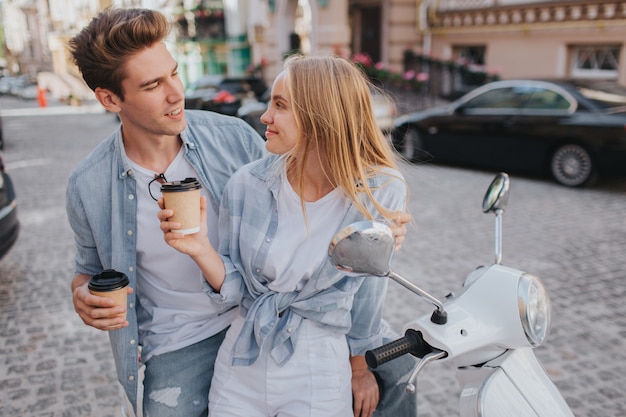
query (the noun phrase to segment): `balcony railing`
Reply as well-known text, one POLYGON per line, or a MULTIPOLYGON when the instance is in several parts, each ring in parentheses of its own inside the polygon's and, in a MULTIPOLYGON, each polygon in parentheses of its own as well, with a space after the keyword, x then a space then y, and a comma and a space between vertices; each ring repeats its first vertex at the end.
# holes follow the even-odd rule
POLYGON ((543 24, 617 21, 626 19, 626 0, 557 1, 510 4, 513 2, 499 2, 495 0, 479 0, 451 1, 440 4, 435 3, 437 8, 429 11, 429 25, 431 29, 443 29, 477 27, 516 25, 539 25, 543 24))

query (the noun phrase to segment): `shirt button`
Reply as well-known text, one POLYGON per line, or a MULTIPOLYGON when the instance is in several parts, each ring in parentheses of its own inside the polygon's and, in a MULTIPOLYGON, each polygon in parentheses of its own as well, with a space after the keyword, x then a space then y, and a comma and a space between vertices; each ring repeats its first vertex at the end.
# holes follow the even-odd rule
POLYGON ((133 235, 133 231, 129 229, 127 232, 128 237, 129 236, 133 235))
POLYGON ((270 238, 266 238, 266 240, 265 241, 269 243, 270 241, 271 243, 271 239, 270 238))
POLYGON ((133 339, 134 340, 130 340, 130 345, 135 345, 135 340, 133 339))
POLYGON ((133 375, 129 375, 128 379, 130 380, 128 381, 133 381, 135 380, 135 376, 133 375))
POLYGON ((135 198, 133 194, 129 194, 128 197, 129 200, 134 200, 134 198, 135 198))
POLYGON ((287 328, 287 332, 290 333, 294 332, 293 331, 293 329, 294 328, 291 327, 287 328))
POLYGON ((255 272, 260 273, 260 269, 258 267, 255 271, 255 272))
POLYGON ((133 268, 135 267, 131 266, 127 269, 131 272, 135 269, 133 268))
POLYGON ((130 302, 128 307, 131 309, 135 308, 134 307, 134 303, 130 302))

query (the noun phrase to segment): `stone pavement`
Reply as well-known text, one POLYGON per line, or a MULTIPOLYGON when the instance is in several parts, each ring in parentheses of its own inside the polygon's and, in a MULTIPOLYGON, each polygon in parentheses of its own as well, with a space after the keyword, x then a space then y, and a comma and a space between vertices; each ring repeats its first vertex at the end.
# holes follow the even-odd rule
MULTIPOLYGON (((73 256, 72 236, 64 216, 64 191, 66 178, 73 166, 115 126, 115 119, 109 114, 86 114, 76 118, 70 115, 3 117, 7 147, 3 156, 18 189, 22 233, 15 248, 0 262, 0 416, 41 417, 112 417, 121 415, 121 402, 106 333, 84 326, 73 310, 69 290, 73 256)), ((553 299, 554 325, 546 345, 537 349, 538 356, 578 417, 626 417, 626 302, 626 212, 626 180, 604 180, 589 189, 569 189, 546 180, 512 175, 512 187, 508 210, 504 216, 504 264, 542 276, 553 299)), ((477 266, 493 262, 493 216, 481 213, 482 196, 494 173, 427 164, 403 167, 411 192, 411 208, 416 224, 394 261, 394 270, 439 298, 458 288, 466 274, 477 266)), ((419 417, 446 417, 458 415, 458 389, 453 368, 447 363, 435 363, 426 368, 418 381, 419 417)), ((431 306, 391 281, 385 316, 398 331, 415 316, 432 312, 431 306)))
MULTIPOLYGON (((15 246, 0 262, 0 417, 76 417, 80 416, 111 417, 120 415, 120 399, 107 335, 84 325, 73 309, 69 287, 73 269, 73 239, 65 214, 65 186, 70 170, 116 125, 113 116, 104 114, 62 115, 55 110, 44 116, 2 116, 5 144, 4 161, 16 187, 21 231, 15 246)), ((13 103, 3 97, 0 106, 4 110, 10 110, 13 103)))

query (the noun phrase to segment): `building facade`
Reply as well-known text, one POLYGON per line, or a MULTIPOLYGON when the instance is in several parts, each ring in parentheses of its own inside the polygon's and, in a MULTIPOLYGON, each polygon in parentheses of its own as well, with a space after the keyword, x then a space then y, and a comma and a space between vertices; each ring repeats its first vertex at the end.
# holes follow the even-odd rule
POLYGON ((626 36, 626 2, 601 0, 583 1, 525 1, 481 0, 472 1, 473 7, 468 7, 469 1, 440 0, 425 8, 424 26, 420 27, 422 44, 421 50, 444 60, 461 60, 471 64, 482 66, 489 72, 497 72, 504 78, 547 77, 551 78, 574 77, 612 79, 626 85, 626 52, 623 47, 626 36))
POLYGON ((76 73, 66 53, 66 41, 85 25, 94 14, 108 6, 156 8, 171 16, 176 25, 170 44, 172 52, 181 65, 184 81, 189 82, 207 73, 238 75, 253 71, 270 82, 280 70, 284 56, 297 50, 305 53, 366 54, 376 63, 392 71, 403 73, 410 69, 409 57, 461 65, 506 79, 526 77, 583 77, 614 79, 626 85, 626 52, 623 47, 626 36, 626 0, 557 0, 547 1, 525 0, 47 0, 2 0, 6 49, 22 73, 53 70, 62 73, 76 73))

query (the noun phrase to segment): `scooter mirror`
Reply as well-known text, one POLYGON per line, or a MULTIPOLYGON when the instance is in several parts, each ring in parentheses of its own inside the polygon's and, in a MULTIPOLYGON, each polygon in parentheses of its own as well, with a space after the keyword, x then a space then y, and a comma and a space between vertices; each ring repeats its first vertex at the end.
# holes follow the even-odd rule
POLYGON ((384 224, 374 221, 361 221, 349 225, 336 233, 329 246, 328 252, 331 262, 337 269, 354 276, 365 275, 371 275, 390 278, 422 297, 437 307, 430 320, 438 324, 446 324, 447 316, 442 302, 412 283, 391 270, 391 263, 395 248, 395 239, 390 228, 384 224))
POLYGON ((362 221, 351 224, 338 232, 329 245, 328 253, 332 263, 338 269, 353 275, 363 275, 388 276, 391 269, 391 262, 395 247, 395 240, 391 229, 383 223, 372 221, 362 221))
POLYGON ((500 210, 504 210, 508 201, 510 183, 509 176, 505 173, 498 173, 488 188, 483 200, 482 208, 484 213, 493 212, 500 210))

